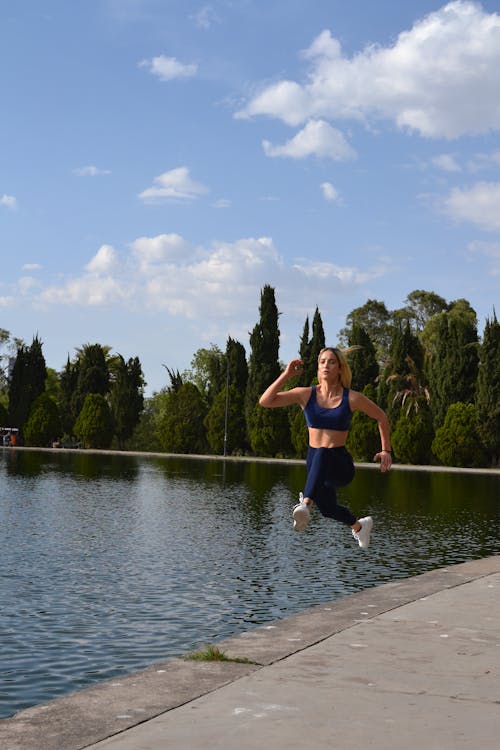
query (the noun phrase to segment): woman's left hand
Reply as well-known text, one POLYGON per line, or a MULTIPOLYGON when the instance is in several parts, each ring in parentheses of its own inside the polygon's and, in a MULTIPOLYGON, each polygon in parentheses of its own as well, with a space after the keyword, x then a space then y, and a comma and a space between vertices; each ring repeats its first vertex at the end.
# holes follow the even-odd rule
POLYGON ((374 456, 374 461, 380 461, 380 470, 383 472, 390 471, 392 464, 392 454, 388 451, 381 451, 374 456))

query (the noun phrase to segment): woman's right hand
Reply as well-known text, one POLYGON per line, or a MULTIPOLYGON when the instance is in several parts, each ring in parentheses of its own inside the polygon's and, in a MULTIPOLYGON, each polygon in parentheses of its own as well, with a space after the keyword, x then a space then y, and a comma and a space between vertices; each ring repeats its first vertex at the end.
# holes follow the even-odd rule
POLYGON ((291 360, 288 364, 285 370, 285 374, 287 377, 287 379, 300 375, 304 370, 304 363, 300 358, 296 358, 291 360))

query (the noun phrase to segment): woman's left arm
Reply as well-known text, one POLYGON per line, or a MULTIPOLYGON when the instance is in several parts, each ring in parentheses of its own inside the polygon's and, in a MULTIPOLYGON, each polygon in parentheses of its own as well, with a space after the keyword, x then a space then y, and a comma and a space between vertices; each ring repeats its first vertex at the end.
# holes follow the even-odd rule
POLYGON ((382 472, 390 470, 392 463, 392 458, 389 421, 387 415, 379 406, 369 399, 363 394, 350 390, 349 395, 349 404, 352 411, 359 410, 366 414, 377 421, 381 440, 381 451, 374 456, 375 461, 380 460, 380 467, 382 472))

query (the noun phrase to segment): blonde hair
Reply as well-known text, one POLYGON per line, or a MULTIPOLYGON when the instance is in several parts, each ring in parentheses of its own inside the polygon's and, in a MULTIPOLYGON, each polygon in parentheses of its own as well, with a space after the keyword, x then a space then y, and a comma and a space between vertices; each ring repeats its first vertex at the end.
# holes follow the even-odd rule
POLYGON ((340 372, 340 382, 344 388, 350 388, 352 380, 352 372, 345 356, 345 354, 351 352, 351 348, 344 350, 339 349, 335 347, 328 346, 321 350, 318 356, 318 363, 321 356, 327 351, 333 352, 338 360, 340 372))

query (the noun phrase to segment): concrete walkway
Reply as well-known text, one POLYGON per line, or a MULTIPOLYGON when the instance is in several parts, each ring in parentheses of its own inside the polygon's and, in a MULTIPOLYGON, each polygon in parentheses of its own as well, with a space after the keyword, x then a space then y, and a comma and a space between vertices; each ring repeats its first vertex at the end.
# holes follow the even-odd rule
POLYGON ((458 565, 376 587, 231 638, 218 645, 228 657, 247 657, 255 664, 195 662, 173 659, 123 679, 107 682, 45 705, 23 711, 11 719, 0 721, 0 746, 2 750, 78 750, 87 746, 97 750, 308 750, 361 750, 500 750, 500 556, 458 565))

